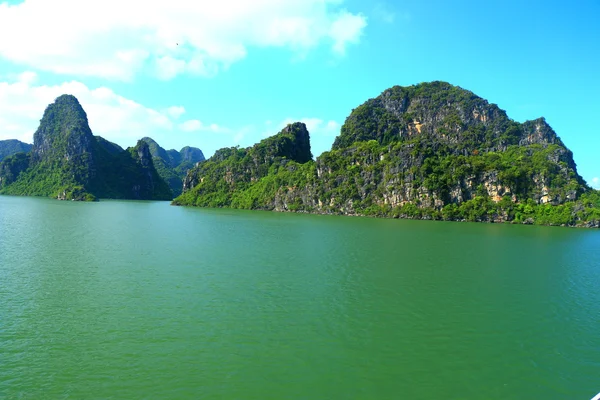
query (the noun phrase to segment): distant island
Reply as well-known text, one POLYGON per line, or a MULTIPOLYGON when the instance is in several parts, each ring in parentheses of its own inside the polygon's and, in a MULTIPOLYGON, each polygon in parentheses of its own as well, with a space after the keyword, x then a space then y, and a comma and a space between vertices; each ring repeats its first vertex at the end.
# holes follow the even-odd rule
POLYGON ((460 87, 440 81, 405 87, 395 86, 357 107, 347 118, 330 151, 324 153, 314 161, 310 149, 309 133, 303 123, 290 124, 278 134, 248 148, 231 147, 218 150, 215 155, 191 169, 183 181, 183 191, 172 204, 205 207, 225 207, 246 209, 455 221, 508 222, 529 224, 600 227, 600 192, 591 189, 577 172, 572 153, 543 118, 521 123, 512 120, 497 106, 460 87))
POLYGON ((181 192, 183 178, 189 169, 197 162, 204 160, 204 155, 200 149, 185 147, 179 152, 174 150, 165 150, 150 138, 146 137, 138 141, 137 145, 125 150, 118 145, 91 133, 85 111, 73 95, 62 95, 46 108, 39 126, 34 135, 33 146, 14 140, 0 141, 0 194, 42 196, 66 200, 96 200, 100 198, 153 200, 170 200, 181 192))
POLYGON ((179 196, 182 192, 183 181, 188 171, 197 163, 205 160, 204 154, 200 149, 188 146, 184 147, 179 151, 172 149, 168 151, 158 145, 152 138, 144 137, 140 140, 147 143, 152 157, 154 166, 159 174, 167 183, 175 196, 179 196))

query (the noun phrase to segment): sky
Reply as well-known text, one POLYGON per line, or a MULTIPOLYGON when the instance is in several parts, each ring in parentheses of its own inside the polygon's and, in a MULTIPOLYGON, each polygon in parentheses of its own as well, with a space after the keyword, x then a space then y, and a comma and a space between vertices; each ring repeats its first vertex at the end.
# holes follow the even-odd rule
POLYGON ((288 122, 305 121, 311 135, 312 152, 316 156, 329 149, 350 111, 393 85, 405 86, 440 79, 469 90, 504 109, 510 118, 522 122, 543 116, 572 151, 580 174, 593 186, 600 188, 600 0, 545 1, 347 0, 86 0, 0 0, 0 139, 14 138, 30 143, 46 106, 61 94, 75 94, 86 111, 92 132, 125 147, 133 146, 140 137, 150 136, 166 149, 199 146, 208 157, 221 147, 249 146, 281 130, 288 122))

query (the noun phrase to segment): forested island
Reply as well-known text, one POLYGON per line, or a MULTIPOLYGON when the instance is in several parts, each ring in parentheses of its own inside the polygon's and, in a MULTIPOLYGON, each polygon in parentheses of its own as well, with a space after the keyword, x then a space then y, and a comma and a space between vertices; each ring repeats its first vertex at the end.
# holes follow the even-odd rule
POLYGON ((292 123, 276 134, 249 148, 230 147, 218 150, 207 161, 199 148, 185 147, 180 151, 163 149, 152 138, 144 137, 133 147, 125 149, 92 133, 84 110, 73 95, 62 95, 46 108, 32 146, 15 140, 0 141, 0 194, 46 196, 64 200, 96 200, 100 198, 158 200, 173 200, 174 205, 419 219, 600 227, 600 192, 589 187, 578 173, 572 153, 543 118, 519 123, 509 118, 505 111, 465 89, 438 81, 405 87, 395 86, 355 108, 347 118, 331 149, 314 159, 310 148, 310 135, 304 123, 292 123))
POLYGON ((401 218, 600 227, 600 193, 589 187, 578 173, 572 154, 543 118, 521 123, 511 120, 503 110, 469 91, 445 82, 432 82, 405 87, 395 86, 357 107, 347 118, 330 151, 313 160, 308 131, 303 123, 290 124, 278 134, 248 148, 231 147, 219 150, 210 158, 190 170, 184 181, 182 193, 172 204, 205 207, 215 207, 401 218))
POLYGON ((30 145, 14 140, 0 141, 0 193, 14 195, 44 196, 65 200, 96 200, 100 198, 155 200, 170 200, 181 192, 182 180, 190 166, 205 159, 200 149, 185 147, 179 152, 175 150, 165 150, 150 138, 146 137, 138 141, 136 146, 125 149, 99 136, 94 136, 88 124, 87 115, 76 98, 71 95, 62 95, 46 108, 39 126, 34 135, 34 144, 30 145))

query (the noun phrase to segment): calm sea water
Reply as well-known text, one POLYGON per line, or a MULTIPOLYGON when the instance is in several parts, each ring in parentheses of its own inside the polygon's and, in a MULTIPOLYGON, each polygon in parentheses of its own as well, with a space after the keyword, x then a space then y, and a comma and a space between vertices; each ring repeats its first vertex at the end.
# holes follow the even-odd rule
POLYGON ((600 230, 393 220, 182 208, 159 202, 116 202, 82 203, 0 196, 0 398, 134 399, 139 398, 226 399, 589 399, 600 391, 600 230))

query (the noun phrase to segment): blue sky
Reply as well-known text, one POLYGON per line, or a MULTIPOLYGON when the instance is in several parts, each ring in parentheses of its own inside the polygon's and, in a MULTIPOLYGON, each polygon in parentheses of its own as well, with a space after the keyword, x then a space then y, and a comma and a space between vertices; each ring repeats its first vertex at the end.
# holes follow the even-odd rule
POLYGON ((329 149, 343 122, 353 108, 393 85, 409 85, 432 80, 443 80, 470 90, 505 109, 510 117, 521 122, 543 116, 574 153, 580 174, 591 184, 600 188, 600 125, 596 120, 600 114, 600 23, 600 2, 594 0, 569 2, 547 1, 478 1, 241 0, 201 1, 50 0, 0 1, 0 120, 0 139, 13 138, 30 141, 46 105, 63 92, 77 95, 87 112, 93 132, 126 147, 134 144, 141 136, 151 136, 167 149, 189 145, 199 147, 209 156, 220 147, 237 145, 248 146, 278 131, 289 121, 304 120, 310 128, 314 155, 329 149))

